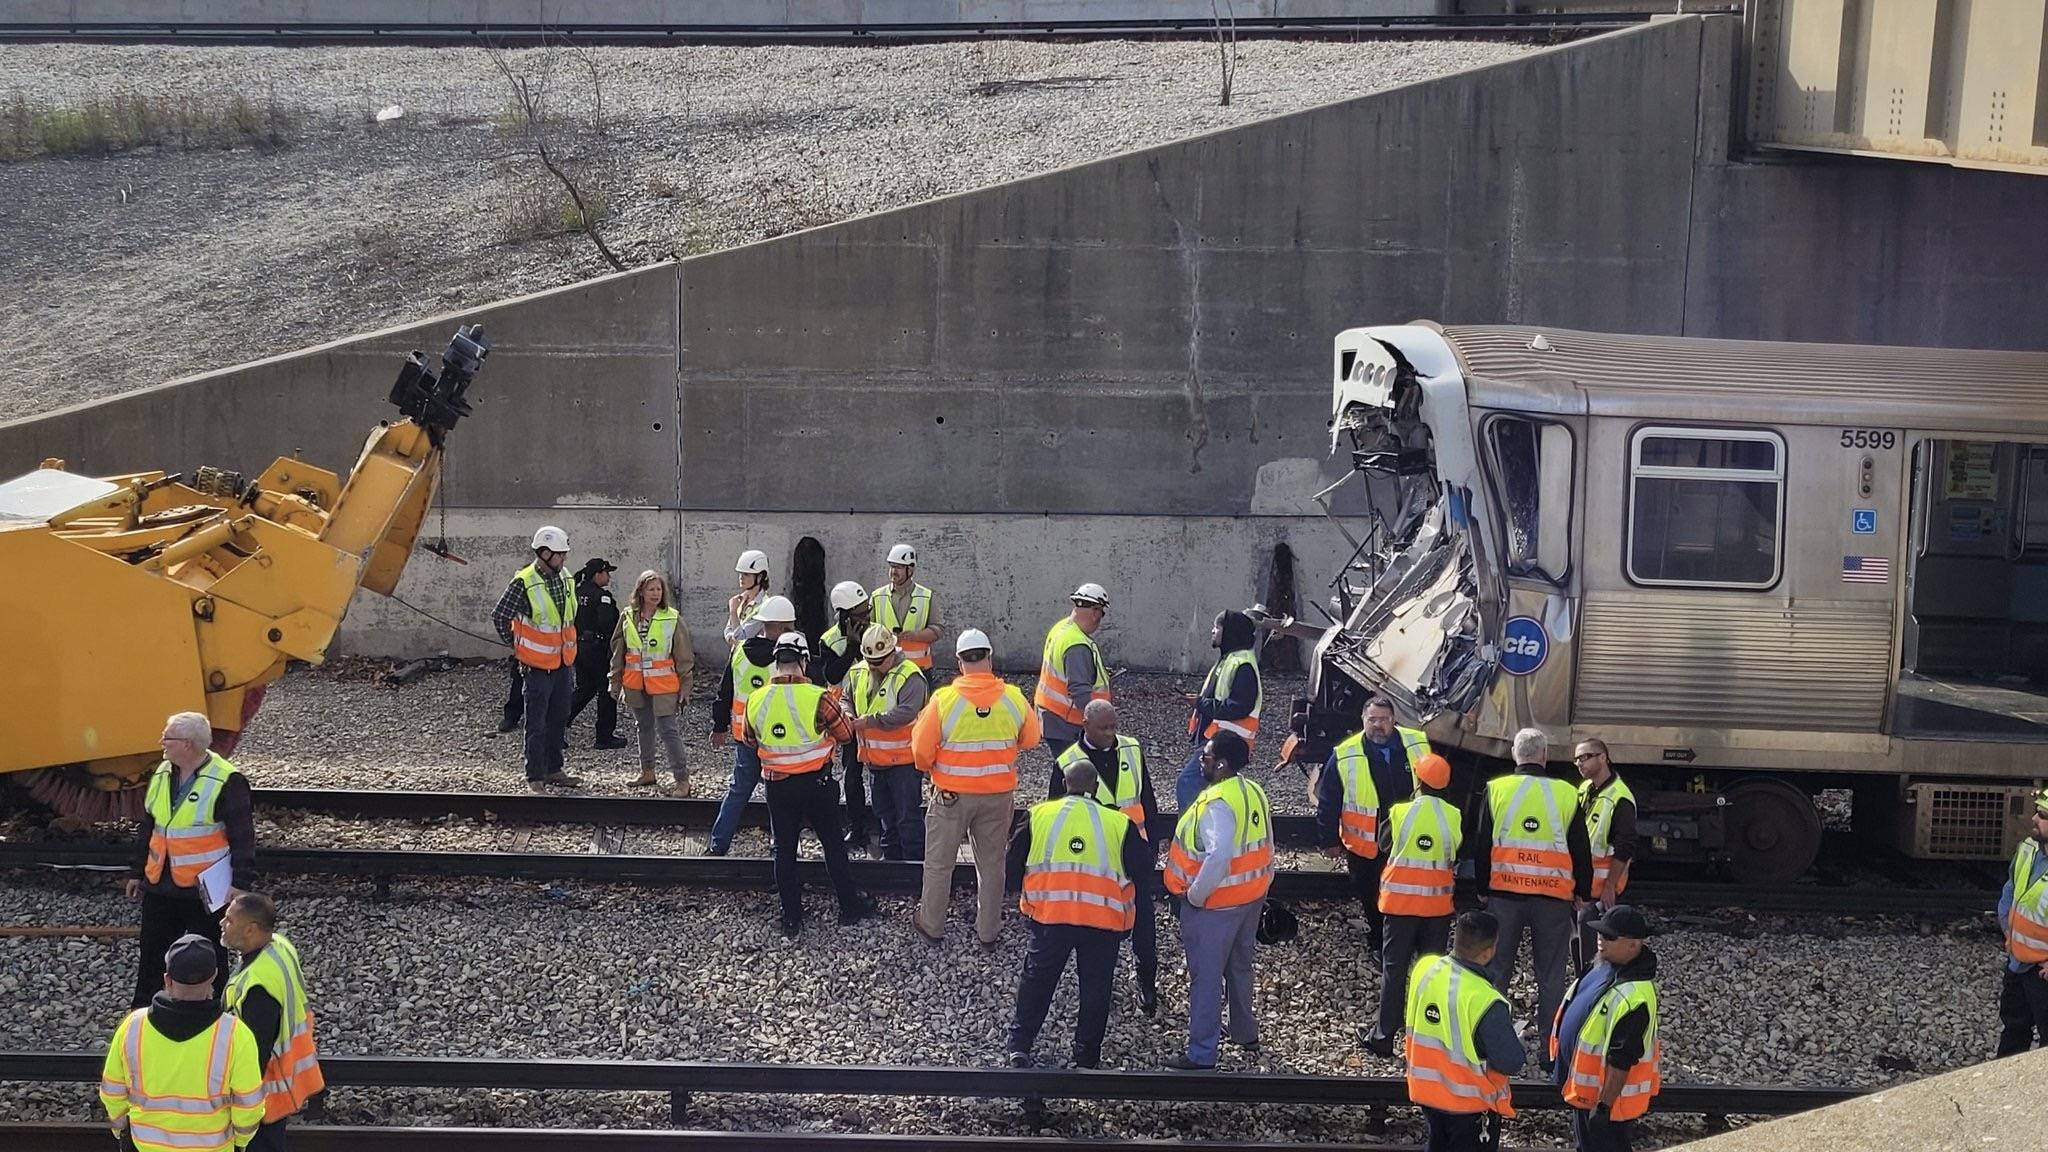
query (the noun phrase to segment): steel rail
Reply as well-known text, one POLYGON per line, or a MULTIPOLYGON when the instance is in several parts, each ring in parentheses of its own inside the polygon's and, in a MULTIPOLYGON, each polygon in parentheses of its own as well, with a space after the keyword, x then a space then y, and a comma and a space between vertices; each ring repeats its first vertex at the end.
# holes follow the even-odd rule
MULTIPOLYGON (((598 1129, 533 1129, 304 1125, 293 1123, 289 1130, 290 1146, 300 1152, 559 1152, 588 1149, 604 1152, 977 1152, 1416 1152, 1415 1145, 1134 1140, 1109 1137, 933 1136, 832 1132, 754 1132, 598 1129)), ((47 1152, 109 1152, 107 1125, 94 1122, 0 1123, 0 1146, 47 1152)))
MULTIPOLYGON (((1405 1078, 1304 1074, 986 1068, 734 1062, 323 1056, 321 1070, 330 1087, 413 1087, 563 1091, 661 1091, 684 1094, 892 1097, 937 1097, 959 1099, 1083 1099, 1162 1103, 1213 1103, 1377 1107, 1409 1106, 1405 1078)), ((1874 1090, 1839 1086, 1728 1085, 1666 1082, 1654 1104, 1658 1112, 1715 1115, 1786 1115, 1844 1102, 1874 1090)), ((102 1052, 0 1052, 0 1082, 97 1082, 105 1056, 102 1052)), ((1513 1081, 1517 1110, 1558 1110, 1567 1107, 1558 1087, 1546 1081, 1513 1081)))
MULTIPOLYGON (((665 884, 733 890, 768 890, 772 885, 772 860, 767 858, 573 853, 472 852, 348 849, 259 848, 258 868, 276 874, 320 874, 368 877, 377 882, 379 896, 387 894, 389 880, 400 877, 457 877, 541 881, 665 884)), ((1969 917, 1994 909, 1996 893, 1972 890, 1798 886, 1775 890, 1746 889, 1720 883, 1631 883, 1630 901, 1649 907, 1700 912, 1714 909, 1851 916, 1969 917)), ((131 852, 125 846, 101 843, 0 844, 0 868, 76 868, 117 870, 127 868, 131 852)), ((1345 901, 1355 897, 1353 883, 1344 871, 1280 870, 1275 873, 1271 895, 1280 900, 1345 901)), ((850 860, 855 883, 872 892, 911 894, 921 890, 922 864, 872 860, 850 860)), ((823 861, 805 860, 799 865, 808 884, 826 883, 823 861)), ((972 883, 973 867, 961 863, 955 870, 955 885, 972 883)))

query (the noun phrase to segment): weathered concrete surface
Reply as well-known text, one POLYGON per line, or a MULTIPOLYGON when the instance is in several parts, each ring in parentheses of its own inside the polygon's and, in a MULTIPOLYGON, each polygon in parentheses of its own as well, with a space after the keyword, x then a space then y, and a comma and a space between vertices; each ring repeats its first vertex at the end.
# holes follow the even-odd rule
MULTIPOLYGON (((674 572, 701 651, 712 655, 736 552, 762 546, 786 589, 795 543, 808 534, 824 547, 828 579, 880 580, 882 551, 899 537, 919 544, 950 625, 986 627, 1011 665, 1025 664, 1073 585, 1092 578, 1111 589, 1110 660, 1140 668, 1186 668, 1202 663, 1209 615, 1257 595, 1276 543, 1295 550, 1303 599, 1317 599, 1344 546, 1308 501, 1342 466, 1326 458, 1330 338, 1343 327, 1424 317, 1640 332, 2048 347, 2048 231, 2000 229, 1996 219, 2048 219, 2048 181, 1914 165, 1736 164, 1727 160, 1734 19, 1665 21, 1477 70, 1017 182, 346 342, 0 427, 0 475, 61 455, 91 472, 213 463, 254 470, 293 448, 330 467, 350 461, 407 347, 439 348, 457 320, 482 319, 500 344, 476 390, 480 413, 457 430, 448 485, 449 533, 475 563, 455 568, 421 555, 400 590, 407 601, 478 632, 536 523, 561 522, 582 554, 674 572)), ((398 606, 365 597, 342 634, 342 649, 383 653, 488 651, 398 606)))
POLYGON ((2040 1085, 2048 1074, 2048 1051, 2036 1051, 1935 1076, 1831 1107, 1765 1123, 1678 1146, 1685 1152, 1784 1152, 1795 1149, 1882 1149, 1886 1152, 1957 1152, 1964 1149, 2031 1150, 2043 1146, 2040 1085))

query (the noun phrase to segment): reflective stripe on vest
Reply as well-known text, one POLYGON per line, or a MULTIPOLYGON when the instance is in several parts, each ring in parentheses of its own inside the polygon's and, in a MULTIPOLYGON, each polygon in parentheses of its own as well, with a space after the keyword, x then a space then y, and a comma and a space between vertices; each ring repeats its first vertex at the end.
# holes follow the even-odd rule
POLYGON ((284 936, 274 934, 269 944, 252 960, 244 964, 229 982, 224 1000, 227 1010, 238 1015, 250 988, 262 987, 280 1006, 280 1035, 264 1067, 264 1123, 271 1123, 299 1112, 310 1097, 324 1088, 325 1082, 317 1060, 314 1025, 297 950, 284 936))
POLYGON ((198 885, 200 872, 231 855, 226 826, 217 819, 218 800, 226 782, 239 771, 230 761, 210 752, 180 804, 173 810, 171 802, 173 767, 168 761, 161 762, 153 773, 146 794, 145 805, 153 823, 143 875, 151 885, 161 882, 167 862, 174 886, 192 889, 198 885))
POLYGON ((1397 727, 1396 734, 1403 744, 1411 778, 1411 791, 1415 785, 1415 766, 1421 757, 1433 751, 1425 733, 1418 729, 1397 727))
MULTIPOLYGON (((1135 825, 1141 837, 1149 839, 1145 823, 1142 799, 1142 784, 1144 772, 1142 749, 1137 739, 1119 734, 1117 741, 1118 777, 1113 789, 1099 775, 1094 798, 1102 804, 1117 810, 1135 825)), ((1089 759, 1081 741, 1077 741, 1057 757, 1056 765, 1062 770, 1089 759)))
POLYGON ((905 632, 920 631, 929 626, 932 591, 921 584, 913 584, 910 607, 899 620, 890 592, 893 585, 886 584, 873 589, 870 595, 874 620, 898 634, 898 646, 904 658, 924 671, 929 671, 933 662, 930 642, 910 640, 900 635, 905 632))
POLYGON ((1074 725, 1082 724, 1086 704, 1095 698, 1109 699, 1110 695, 1106 673, 1095 641, 1069 616, 1060 619, 1049 631, 1042 653, 1042 661, 1033 701, 1035 707, 1074 725), (1085 645, 1090 652, 1095 670, 1095 682, 1091 685, 1070 685, 1065 678, 1065 658, 1069 650, 1078 645, 1085 645))
POLYGON ((674 609, 663 607, 645 622, 645 635, 631 608, 625 612, 621 621, 624 659, 621 681, 623 687, 650 695, 669 695, 680 693, 681 682, 674 658, 672 642, 679 614, 674 609))
MULTIPOLYGON (((1578 790, 1580 807, 1585 811, 1593 865, 1593 895, 1602 895, 1605 880, 1612 865, 1611 844, 1609 838, 1616 807, 1625 800, 1634 806, 1635 799, 1630 789, 1618 775, 1612 776, 1608 786, 1595 793, 1592 781, 1582 781, 1578 790)), ((1625 874, 1616 890, 1617 896, 1626 889, 1628 878, 1625 874)))
POLYGON ((733 674, 733 690, 729 728, 734 739, 741 739, 748 701, 753 693, 769 684, 774 675, 774 664, 757 665, 752 663, 745 654, 745 642, 734 649, 730 664, 733 674))
MULTIPOLYGON (((902 686, 919 672, 917 666, 906 660, 900 661, 878 678, 869 664, 863 660, 853 664, 848 677, 848 697, 856 717, 874 718, 884 715, 896 707, 902 686)), ((881 767, 913 764, 912 739, 915 722, 914 718, 896 729, 869 728, 856 734, 861 763, 881 767)))
POLYGON ((1491 848, 1491 887, 1496 891, 1525 893, 1569 899, 1574 895, 1573 865, 1568 842, 1569 822, 1577 811, 1578 791, 1572 784, 1542 776, 1517 773, 1489 781, 1486 794, 1494 824, 1491 848))
MULTIPOLYGON (((1627 1071, 1620 1094, 1610 1107, 1610 1117, 1617 1122, 1638 1118, 1647 1112, 1651 1099, 1661 1090, 1661 1043, 1658 1033, 1658 999, 1652 982, 1645 980, 1619 982, 1602 992, 1575 1039, 1568 1074, 1563 1087, 1564 1099, 1575 1107, 1589 1110, 1600 1101, 1607 1069, 1607 1055, 1616 1023, 1639 1005, 1648 1009, 1648 1021, 1643 1039, 1644 1057, 1627 1071)), ((1561 1021, 1578 988, 1575 980, 1560 1005, 1556 1021, 1561 1021)), ((1557 1022, 1552 1023, 1550 1051, 1551 1060, 1557 1059, 1557 1022)))
POLYGON ((1023 702, 1016 689, 1007 685, 986 714, 982 714, 956 686, 948 685, 934 694, 932 705, 940 718, 939 740, 931 773, 934 787, 955 793, 988 794, 1014 790, 1016 783, 1015 762, 1025 718, 1023 702))
POLYGON ((565 599, 559 603, 549 594, 546 579, 535 564, 529 564, 514 576, 526 592, 528 615, 514 617, 512 621, 515 656, 521 664, 545 670, 558 668, 575 663, 577 650, 574 622, 575 593, 565 578, 562 582, 565 599))
POLYGON ((1505 1117, 1515 1116, 1508 1078, 1490 1068, 1479 1053, 1474 1033, 1487 1011, 1504 1000, 1484 976, 1464 969, 1448 956, 1424 956, 1411 971, 1405 1014, 1407 1030, 1407 1088, 1411 1102, 1446 1112, 1464 1114, 1496 1112, 1505 1117))
POLYGON ((2006 938, 2008 952, 2023 965, 2048 963, 2048 871, 2038 881, 2031 876, 2041 853, 2039 843, 2030 836, 2022 842, 2014 858, 2010 876, 2014 897, 2009 911, 2006 938))
POLYGON ((1389 810, 1390 851, 1381 873, 1377 904, 1382 914, 1424 917, 1449 917, 1453 911, 1456 861, 1462 838, 1459 809, 1439 797, 1426 795, 1394 804, 1389 810))
POLYGON ((1119 932, 1131 930, 1135 922, 1136 896, 1134 884, 1123 868, 1120 848, 1130 823, 1119 812, 1077 795, 1039 803, 1030 809, 1031 851, 1026 863, 1020 909, 1029 918, 1044 924, 1070 924, 1119 932))
MULTIPOLYGON (((1256 687, 1253 707, 1249 716, 1234 720, 1212 719, 1200 732, 1201 739, 1206 740, 1223 731, 1233 732, 1245 739, 1248 745, 1255 743, 1263 707, 1263 681, 1258 669, 1256 656, 1252 649, 1239 649, 1225 654, 1217 661, 1204 684, 1201 696, 1217 703, 1227 700, 1238 669, 1249 666, 1254 674, 1256 687)), ((1187 731, 1193 736, 1196 732, 1198 716, 1190 714, 1187 731)))
POLYGON ((764 772, 793 775, 817 771, 829 762, 836 742, 816 725, 816 711, 827 690, 809 682, 796 683, 772 683, 753 693, 746 710, 746 727, 756 741, 760 764, 764 772))
POLYGON ((1370 755, 1365 751, 1365 735, 1361 732, 1339 744, 1334 753, 1340 780, 1342 796, 1338 838, 1348 852, 1366 859, 1375 859, 1379 856, 1378 830, 1381 801, 1371 769, 1370 755))
MULTIPOLYGON (((1198 837, 1201 814, 1211 802, 1227 804, 1235 819, 1235 841, 1231 848, 1229 875, 1212 890, 1202 907, 1214 909, 1242 905, 1262 899, 1269 890, 1273 872, 1273 862, 1269 804, 1261 786, 1238 775, 1204 789, 1178 821, 1165 872, 1165 885, 1172 894, 1186 895, 1200 869, 1198 837)), ((1221 846, 1212 846, 1211 853, 1222 850, 1221 846)))
POLYGON ((254 1068, 244 1069, 252 1086, 238 1093, 232 1082, 238 1021, 224 1013, 206 1031, 179 1042, 147 1026, 147 1008, 131 1012, 115 1035, 125 1074, 117 1081, 103 1074, 99 1091, 117 1133, 125 1131, 140 1152, 227 1152, 249 1141, 263 1119, 264 1093, 254 1068))

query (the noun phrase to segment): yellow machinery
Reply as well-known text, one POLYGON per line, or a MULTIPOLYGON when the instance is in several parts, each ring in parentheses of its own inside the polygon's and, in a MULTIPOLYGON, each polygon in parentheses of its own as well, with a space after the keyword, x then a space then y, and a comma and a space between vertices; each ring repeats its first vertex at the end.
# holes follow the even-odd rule
POLYGON ((293 659, 320 663, 358 586, 389 595, 396 587, 433 498, 447 432, 470 410, 464 395, 489 351, 481 328, 465 325, 451 340, 437 375, 418 351, 410 354, 390 395, 404 419, 378 423, 347 478, 296 459, 280 458, 255 479, 204 467, 191 479, 150 471, 98 479, 67 473, 59 460, 0 485, 0 568, 37 583, 33 602, 12 606, 7 658, 0 661, 0 695, 11 718, 0 746, 0 773, 14 773, 36 799, 74 820, 112 819, 139 812, 142 782, 161 757, 159 740, 166 716, 183 710, 210 716, 219 750, 230 751, 270 685, 293 659))

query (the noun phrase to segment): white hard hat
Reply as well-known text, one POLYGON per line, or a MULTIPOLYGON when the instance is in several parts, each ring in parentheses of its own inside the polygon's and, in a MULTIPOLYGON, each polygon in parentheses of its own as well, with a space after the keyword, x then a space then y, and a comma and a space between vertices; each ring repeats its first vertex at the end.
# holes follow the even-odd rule
POLYGON ((829 599, 834 609, 840 611, 851 611, 869 602, 869 593, 859 582, 848 580, 836 584, 831 591, 829 599))
POLYGON ((1070 598, 1074 603, 1107 608, 1109 598, 1105 589, 1097 583, 1089 582, 1079 585, 1070 598))
POLYGON ((915 566, 917 562, 917 554, 915 548, 905 543, 898 543, 891 547, 887 556, 887 563, 894 565, 904 565, 915 566))
POLYGON ((786 596, 774 595, 765 598, 761 601, 754 617, 764 623, 794 623, 797 617, 792 603, 786 596))
POLYGON ((533 536, 531 547, 535 549, 545 548, 555 552, 566 553, 569 549, 569 542, 566 532, 558 526, 548 525, 539 528, 533 536))
POLYGON ((749 574, 758 574, 767 572, 769 566, 766 554, 758 550, 747 550, 740 555, 735 566, 735 572, 749 574))
POLYGON ((793 663, 802 658, 809 658, 810 648, 806 637, 801 632, 791 631, 785 633, 774 641, 773 658, 779 663, 793 663))
POLYGON ((970 652, 992 650, 992 645, 986 633, 981 630, 969 628, 963 631, 958 636, 955 646, 956 656, 970 652))
POLYGON ((864 659, 879 659, 897 650, 898 644, 894 632, 885 625, 872 624, 864 632, 860 641, 860 653, 864 659))

